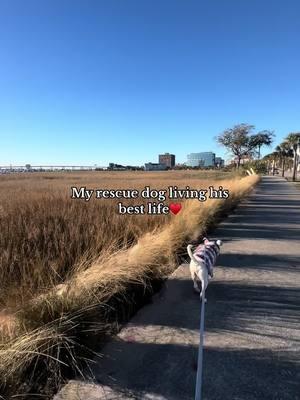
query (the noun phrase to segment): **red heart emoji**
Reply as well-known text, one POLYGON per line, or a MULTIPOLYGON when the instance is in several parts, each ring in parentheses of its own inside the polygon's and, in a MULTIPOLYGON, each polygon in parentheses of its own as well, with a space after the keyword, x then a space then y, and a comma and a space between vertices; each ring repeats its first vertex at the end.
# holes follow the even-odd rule
POLYGON ((170 211, 175 215, 180 212, 180 211, 182 207, 183 206, 179 203, 171 203, 169 206, 170 211))

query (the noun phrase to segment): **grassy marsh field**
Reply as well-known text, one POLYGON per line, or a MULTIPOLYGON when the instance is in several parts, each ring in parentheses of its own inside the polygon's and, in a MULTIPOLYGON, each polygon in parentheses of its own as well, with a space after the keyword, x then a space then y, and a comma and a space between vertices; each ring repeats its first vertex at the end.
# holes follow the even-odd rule
MULTIPOLYGON (((33 390, 38 391, 48 367, 52 372, 52 386, 60 381, 62 369, 67 365, 79 372, 83 366, 76 350, 85 345, 86 338, 96 334, 106 334, 117 330, 119 322, 130 315, 131 303, 139 302, 144 293, 151 290, 152 282, 162 280, 175 268, 183 257, 186 244, 206 233, 222 212, 231 208, 245 195, 258 180, 258 176, 242 177, 237 174, 207 171, 125 172, 92 172, 32 173, 0 176, 0 277, 1 281, 0 304, 0 382, 4 394, 12 383, 17 393, 33 390), (70 198, 72 186, 102 189, 142 189, 147 185, 155 189, 165 189, 169 186, 205 188, 211 185, 222 186, 230 190, 230 197, 226 200, 210 199, 202 203, 197 200, 186 200, 180 213, 176 216, 122 215, 117 214, 117 200, 108 199, 74 200, 70 198), (139 300, 133 295, 138 292, 139 300)), ((137 199, 129 202, 139 204, 150 201, 137 199)))

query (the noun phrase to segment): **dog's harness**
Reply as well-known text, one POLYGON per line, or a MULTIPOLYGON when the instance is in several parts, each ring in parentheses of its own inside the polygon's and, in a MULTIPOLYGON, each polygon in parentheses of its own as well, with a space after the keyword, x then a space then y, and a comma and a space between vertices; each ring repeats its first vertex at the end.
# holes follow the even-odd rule
POLYGON ((194 253, 195 258, 199 260, 204 262, 209 272, 211 272, 214 265, 215 265, 217 257, 220 253, 220 249, 218 245, 213 241, 209 241, 209 240, 205 238, 204 243, 199 245, 196 249, 194 253))

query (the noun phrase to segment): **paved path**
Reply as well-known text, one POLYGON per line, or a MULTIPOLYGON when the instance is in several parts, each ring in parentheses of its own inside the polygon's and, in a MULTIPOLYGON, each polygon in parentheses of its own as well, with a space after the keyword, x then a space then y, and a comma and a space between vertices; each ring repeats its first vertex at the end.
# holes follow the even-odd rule
MULTIPOLYGON (((223 252, 218 261, 214 279, 207 291, 205 348, 204 353, 204 385, 203 398, 209 400, 300 400, 300 378, 299 374, 300 340, 300 192, 291 184, 278 177, 265 177, 251 196, 239 206, 235 213, 219 226, 213 235, 224 240, 223 252)), ((178 400, 193 399, 195 383, 199 319, 199 299, 193 293, 187 265, 183 265, 171 276, 163 290, 153 298, 153 303, 141 309, 116 338, 105 347, 103 359, 94 368, 96 384, 71 381, 54 399, 90 399, 159 399, 178 400)))

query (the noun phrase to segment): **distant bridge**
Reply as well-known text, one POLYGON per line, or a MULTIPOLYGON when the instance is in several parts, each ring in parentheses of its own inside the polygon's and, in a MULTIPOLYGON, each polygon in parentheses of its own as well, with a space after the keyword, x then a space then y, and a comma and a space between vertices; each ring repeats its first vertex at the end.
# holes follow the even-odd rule
POLYGON ((27 164, 29 165, 18 165, 0 166, 0 172, 4 173, 5 172, 26 172, 47 171, 90 171, 98 169, 107 169, 107 167, 95 165, 94 166, 74 165, 31 165, 27 164))

